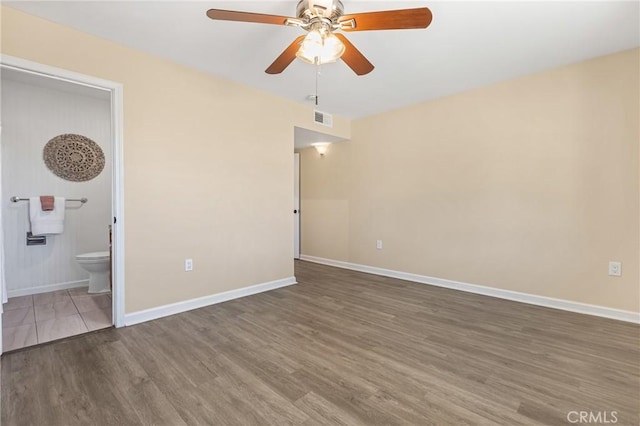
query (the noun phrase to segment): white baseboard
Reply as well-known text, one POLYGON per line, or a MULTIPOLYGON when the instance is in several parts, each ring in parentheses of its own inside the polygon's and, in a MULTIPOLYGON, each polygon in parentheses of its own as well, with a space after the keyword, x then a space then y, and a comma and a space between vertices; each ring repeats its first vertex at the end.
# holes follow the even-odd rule
POLYGON ((203 307, 247 296, 268 291, 287 286, 297 284, 296 278, 292 276, 287 278, 259 284, 202 297, 130 313, 125 314, 125 326, 128 326, 172 315, 203 307))
POLYGON ((543 296, 495 288, 409 273, 369 266, 306 255, 301 255, 300 260, 306 261, 388 277, 457 290, 525 303, 535 305, 584 314, 608 318, 633 323, 640 323, 640 313, 615 309, 611 308, 543 296))
POLYGON ((81 287, 88 287, 89 283, 88 279, 80 280, 67 282, 48 285, 43 286, 9 290, 7 292, 8 298, 37 294, 50 292, 54 291, 74 288, 81 287))

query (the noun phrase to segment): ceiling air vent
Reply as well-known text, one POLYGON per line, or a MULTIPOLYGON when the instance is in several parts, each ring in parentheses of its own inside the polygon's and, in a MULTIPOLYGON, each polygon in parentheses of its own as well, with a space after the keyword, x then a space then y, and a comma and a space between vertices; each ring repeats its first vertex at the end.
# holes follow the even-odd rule
POLYGON ((333 127, 333 118, 331 114, 324 113, 320 111, 316 110, 314 110, 314 122, 328 127, 333 127))

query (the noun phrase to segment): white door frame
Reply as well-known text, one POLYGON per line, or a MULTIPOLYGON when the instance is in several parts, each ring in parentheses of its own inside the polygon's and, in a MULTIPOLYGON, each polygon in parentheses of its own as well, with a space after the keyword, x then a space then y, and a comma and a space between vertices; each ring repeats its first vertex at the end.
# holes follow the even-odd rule
POLYGON ((300 200, 300 153, 294 153, 294 259, 300 259, 301 244, 300 229, 301 225, 300 200))
POLYGON ((38 63, 7 55, 0 55, 0 68, 6 68, 57 80, 94 88, 110 92, 111 104, 112 156, 112 216, 116 221, 112 225, 112 238, 113 260, 112 272, 113 282, 113 291, 112 316, 115 327, 124 327, 125 299, 125 285, 124 204, 124 169, 123 146, 123 88, 122 84, 38 63))

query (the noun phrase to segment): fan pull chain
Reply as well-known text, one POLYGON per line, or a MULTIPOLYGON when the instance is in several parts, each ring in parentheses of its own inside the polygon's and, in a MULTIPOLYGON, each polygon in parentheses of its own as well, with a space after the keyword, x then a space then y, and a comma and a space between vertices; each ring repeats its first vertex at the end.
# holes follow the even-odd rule
POLYGON ((319 59, 320 58, 316 58, 316 62, 317 66, 315 82, 315 105, 318 106, 319 102, 319 96, 318 92, 319 84, 319 78, 321 71, 321 65, 319 59))

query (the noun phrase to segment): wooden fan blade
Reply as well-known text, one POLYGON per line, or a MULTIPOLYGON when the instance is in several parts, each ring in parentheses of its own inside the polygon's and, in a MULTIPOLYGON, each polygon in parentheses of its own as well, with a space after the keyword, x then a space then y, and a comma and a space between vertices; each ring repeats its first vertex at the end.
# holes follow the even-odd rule
POLYGON ((305 35, 301 35, 295 39, 269 67, 265 71, 266 73, 271 74, 278 74, 284 71, 291 63, 296 57, 296 53, 300 47, 300 43, 305 39, 305 35))
POLYGON ((211 9, 206 12, 208 17, 214 20, 239 21, 242 22, 263 23, 267 24, 284 25, 288 19, 296 19, 283 16, 272 15, 246 12, 232 11, 215 9, 211 9))
POLYGON ((341 57, 342 60, 358 75, 364 75, 369 73, 375 68, 358 49, 341 33, 335 33, 335 34, 345 46, 345 51, 341 57))
POLYGON ((339 23, 343 23, 342 30, 347 31, 387 30, 396 29, 401 29, 424 28, 428 27, 432 20, 432 14, 429 8, 425 7, 421 8, 384 11, 361 13, 341 16, 338 20, 339 23))

